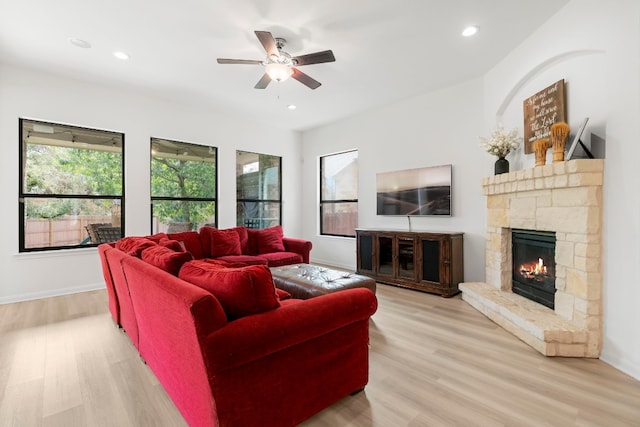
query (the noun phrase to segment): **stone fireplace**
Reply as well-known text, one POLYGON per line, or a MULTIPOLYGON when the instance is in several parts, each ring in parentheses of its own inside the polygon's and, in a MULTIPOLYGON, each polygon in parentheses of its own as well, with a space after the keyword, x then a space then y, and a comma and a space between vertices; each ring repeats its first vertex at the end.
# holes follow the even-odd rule
MULTIPOLYGON (((460 283, 463 299, 498 324, 547 356, 587 357, 599 357, 602 346, 602 295, 601 250, 603 159, 577 159, 484 178, 482 184, 487 203, 486 264, 485 283, 460 283), (528 230, 554 236, 553 283, 554 287, 552 308, 513 292, 514 268, 512 234, 513 230, 528 230)), ((547 276, 550 272, 542 259, 542 265, 514 266, 525 271, 532 277, 547 268, 547 276)))

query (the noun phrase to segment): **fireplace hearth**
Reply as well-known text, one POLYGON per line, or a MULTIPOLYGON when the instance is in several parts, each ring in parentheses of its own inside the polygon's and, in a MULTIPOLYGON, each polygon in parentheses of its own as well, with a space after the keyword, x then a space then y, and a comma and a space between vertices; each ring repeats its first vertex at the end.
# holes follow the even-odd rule
POLYGON ((554 232, 538 231, 532 230, 512 229, 512 258, 513 262, 512 271, 512 292, 553 309, 556 289, 555 284, 555 252, 556 238, 554 232))

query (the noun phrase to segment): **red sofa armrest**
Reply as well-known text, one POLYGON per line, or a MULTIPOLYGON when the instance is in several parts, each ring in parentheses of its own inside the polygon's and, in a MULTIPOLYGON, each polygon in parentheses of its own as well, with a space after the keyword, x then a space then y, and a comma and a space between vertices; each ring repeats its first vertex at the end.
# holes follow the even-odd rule
POLYGON ((355 288, 290 303, 269 311, 241 318, 229 323, 224 327, 208 335, 203 341, 203 351, 211 370, 210 375, 233 369, 285 349, 330 333, 351 324, 363 321, 368 322, 369 317, 377 310, 377 300, 373 292, 365 288, 355 288))
POLYGON ((306 240, 300 239, 295 238, 283 237, 283 242, 286 252, 292 252, 297 253, 301 255, 304 263, 309 263, 310 256, 310 252, 312 248, 312 242, 306 240))
POLYGON ((114 284, 111 268, 107 259, 106 252, 114 249, 115 245, 114 243, 103 243, 98 246, 98 252, 108 297, 108 304, 111 315, 115 323, 120 326, 120 306, 117 293, 114 284))

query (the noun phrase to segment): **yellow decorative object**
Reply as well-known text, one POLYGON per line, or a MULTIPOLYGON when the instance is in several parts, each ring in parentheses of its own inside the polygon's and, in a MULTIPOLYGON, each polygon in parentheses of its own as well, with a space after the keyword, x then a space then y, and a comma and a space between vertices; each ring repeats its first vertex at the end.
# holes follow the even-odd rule
POLYGON ((541 166, 545 164, 546 160, 546 153, 550 146, 550 142, 548 138, 539 139, 534 141, 532 145, 535 153, 535 166, 541 166))
POLYGON ((553 148, 553 163, 557 162, 564 161, 564 153, 566 142, 569 136, 570 132, 570 128, 567 123, 563 122, 558 122, 551 125, 550 130, 551 140, 551 144, 553 148))

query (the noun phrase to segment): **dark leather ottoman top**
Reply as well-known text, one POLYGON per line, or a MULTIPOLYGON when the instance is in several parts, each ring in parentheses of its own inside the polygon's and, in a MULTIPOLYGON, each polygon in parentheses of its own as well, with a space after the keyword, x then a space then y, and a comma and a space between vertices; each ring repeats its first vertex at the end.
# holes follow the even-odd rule
POLYGON ((293 264, 279 267, 272 267, 271 270, 275 286, 290 293, 294 299, 306 299, 329 293, 351 288, 366 287, 375 293, 376 289, 376 284, 375 280, 366 276, 331 269, 307 264, 293 264))

